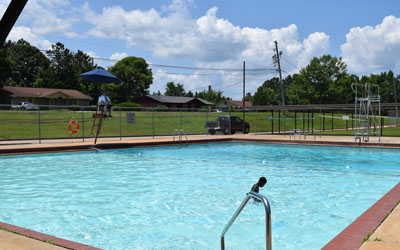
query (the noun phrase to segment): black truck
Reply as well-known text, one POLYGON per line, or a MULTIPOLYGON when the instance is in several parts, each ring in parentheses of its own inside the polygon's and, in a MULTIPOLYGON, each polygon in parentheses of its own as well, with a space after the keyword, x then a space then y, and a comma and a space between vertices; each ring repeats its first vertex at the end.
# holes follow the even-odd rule
POLYGON ((247 122, 245 122, 240 118, 236 116, 220 116, 222 117, 218 117, 216 121, 208 121, 205 123, 205 127, 211 135, 213 135, 218 131, 219 131, 226 135, 229 134, 233 134, 237 131, 242 131, 246 134, 249 133, 250 129, 250 124, 247 122))

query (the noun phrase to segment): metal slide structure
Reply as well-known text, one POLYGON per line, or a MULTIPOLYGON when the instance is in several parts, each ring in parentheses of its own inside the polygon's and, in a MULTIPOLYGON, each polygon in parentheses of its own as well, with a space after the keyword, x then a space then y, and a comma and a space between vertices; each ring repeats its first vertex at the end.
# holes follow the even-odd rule
POLYGON ((354 118, 355 135, 355 140, 363 141, 364 142, 368 142, 370 136, 379 136, 379 142, 381 138, 381 105, 380 100, 379 85, 367 83, 363 84, 353 83, 351 86, 353 91, 355 94, 355 114, 354 118))

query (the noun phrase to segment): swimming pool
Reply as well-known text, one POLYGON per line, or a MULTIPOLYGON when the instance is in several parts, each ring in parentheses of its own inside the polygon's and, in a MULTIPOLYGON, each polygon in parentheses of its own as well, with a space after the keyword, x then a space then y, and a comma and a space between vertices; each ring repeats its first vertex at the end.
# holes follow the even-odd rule
MULTIPOLYGON (((339 147, 302 146, 241 143, 218 143, 183 146, 172 146, 98 151, 94 152, 65 153, 0 157, 0 221, 105 249, 220 249, 220 233, 259 176, 266 176, 269 183, 259 192, 269 199, 272 211, 273 249, 319 249, 356 218, 397 183, 400 175, 400 167, 394 161, 400 157, 400 150, 339 147)), ((261 249, 265 247, 265 223, 263 206, 256 204, 248 204, 225 237, 226 249, 261 249)))

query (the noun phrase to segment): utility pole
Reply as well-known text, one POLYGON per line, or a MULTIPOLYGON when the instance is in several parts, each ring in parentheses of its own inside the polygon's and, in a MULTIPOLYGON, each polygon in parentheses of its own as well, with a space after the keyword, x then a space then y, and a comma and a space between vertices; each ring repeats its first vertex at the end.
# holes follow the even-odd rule
MULTIPOLYGON (((244 122, 245 120, 245 61, 243 61, 243 106, 242 104, 243 108, 243 120, 244 122)), ((244 134, 245 128, 245 124, 243 121, 243 132, 244 134)))
POLYGON ((282 51, 279 51, 278 48, 278 43, 279 42, 275 41, 275 48, 274 50, 276 54, 273 57, 272 56, 274 65, 278 64, 278 70, 279 74, 280 84, 281 95, 282 105, 285 106, 284 90, 283 85, 281 69, 280 62, 280 56, 282 55, 282 51))

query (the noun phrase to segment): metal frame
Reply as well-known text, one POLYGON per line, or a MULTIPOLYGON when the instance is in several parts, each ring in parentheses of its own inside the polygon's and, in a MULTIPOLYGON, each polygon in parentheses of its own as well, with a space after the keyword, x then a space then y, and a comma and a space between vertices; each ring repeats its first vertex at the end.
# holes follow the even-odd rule
POLYGON ((181 144, 182 144, 182 136, 185 136, 186 140, 186 144, 188 144, 188 138, 183 129, 177 130, 179 129, 175 129, 173 137, 173 141, 175 141, 175 135, 177 135, 181 144))
POLYGON ((266 216, 266 250, 272 250, 272 243, 271 222, 271 211, 269 203, 267 198, 264 196, 258 193, 254 192, 250 192, 248 193, 247 193, 246 197, 228 223, 225 227, 221 234, 221 250, 225 250, 225 243, 224 238, 225 234, 229 229, 246 205, 251 198, 255 198, 259 199, 263 202, 265 210, 266 216))
POLYGON ((367 142, 369 141, 369 135, 378 135, 380 142, 381 136, 381 111, 380 92, 379 85, 367 83, 363 84, 359 84, 353 83, 351 86, 353 91, 355 94, 355 140, 367 142), (373 87, 377 90, 372 93, 371 87, 373 87), (372 131, 371 130, 371 125, 373 126, 372 131), (357 89, 361 89, 360 91, 357 89))

